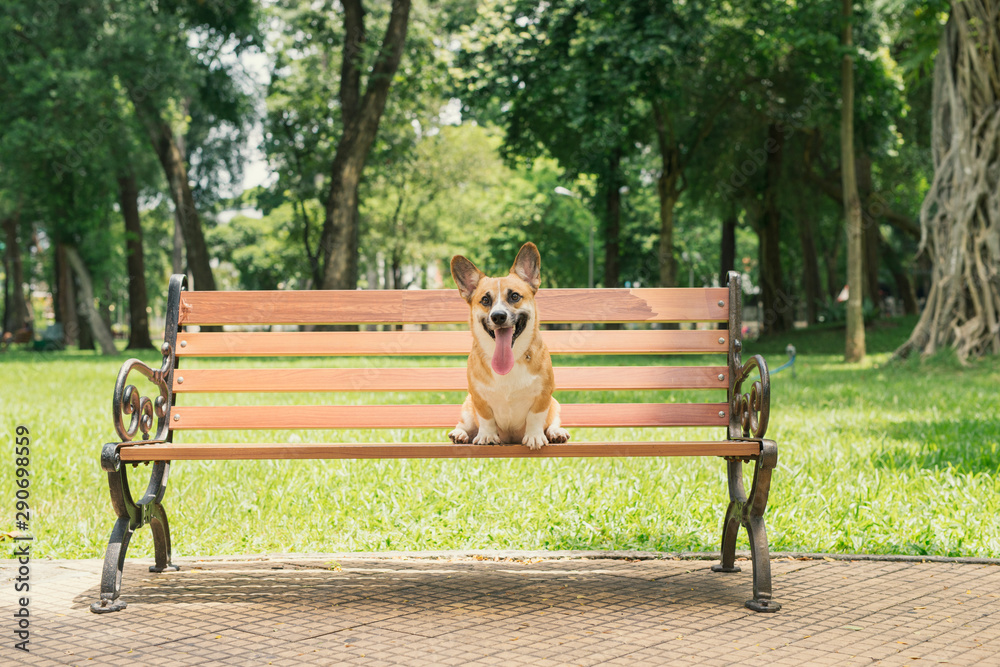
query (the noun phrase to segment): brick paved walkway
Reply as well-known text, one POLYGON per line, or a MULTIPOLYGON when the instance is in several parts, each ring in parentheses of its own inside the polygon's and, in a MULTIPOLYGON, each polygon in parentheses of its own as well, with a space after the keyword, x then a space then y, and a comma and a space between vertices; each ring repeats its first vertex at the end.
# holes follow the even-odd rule
POLYGON ((644 560, 563 558, 487 560, 465 557, 376 558, 336 556, 273 556, 257 559, 179 559, 182 571, 157 575, 146 572, 149 560, 128 561, 123 597, 130 605, 123 612, 94 616, 88 605, 98 597, 100 560, 32 562, 30 654, 13 650, 13 562, 0 561, 4 589, 0 614, 0 664, 49 665, 301 665, 305 664, 428 665, 758 665, 919 665, 923 664, 1000 665, 1000 566, 984 564, 775 559, 773 563, 775 596, 785 607, 776 614, 755 614, 742 607, 752 588, 748 566, 739 574, 712 573, 706 560, 644 560))

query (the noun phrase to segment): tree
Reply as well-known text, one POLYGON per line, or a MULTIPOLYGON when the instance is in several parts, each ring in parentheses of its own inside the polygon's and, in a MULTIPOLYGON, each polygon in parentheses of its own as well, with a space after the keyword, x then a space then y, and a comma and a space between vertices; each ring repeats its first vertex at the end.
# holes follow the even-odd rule
MULTIPOLYGON (((252 28, 252 2, 239 2, 207 7, 195 2, 173 2, 156 5, 110 3, 100 0, 72 0, 58 12, 41 10, 33 3, 6 3, 0 15, 0 30, 15 37, 0 44, 0 83, 5 101, 0 113, 0 163, 4 168, 0 188, 19 193, 24 219, 41 232, 54 252, 51 261, 56 319, 71 340, 79 334, 81 347, 91 343, 91 327, 77 327, 77 303, 88 321, 110 327, 110 311, 127 285, 131 323, 130 347, 150 347, 139 196, 161 185, 149 165, 153 161, 141 138, 151 128, 163 135, 157 148, 170 143, 168 122, 150 122, 163 109, 172 109, 177 98, 192 98, 191 116, 183 124, 209 134, 206 109, 217 122, 224 103, 240 99, 227 84, 229 71, 220 64, 220 51, 245 37, 247 24, 252 28), (110 225, 116 204, 125 222, 125 234, 110 225), (88 316, 94 304, 84 301, 87 288, 99 302, 96 319, 88 316), (121 278, 127 265, 127 281, 121 278)), ((192 142, 199 150, 194 188, 188 187, 191 202, 212 183, 209 167, 213 164, 203 142, 192 142)), ((215 121, 215 134, 226 136, 225 128, 215 121)), ((181 180, 173 179, 175 194, 181 187, 181 180)), ((208 254, 201 253, 202 263, 208 268, 208 254)), ((194 202, 178 211, 194 211, 194 202)))
POLYGON ((604 285, 610 287, 620 284, 620 234, 623 190, 631 177, 625 170, 640 144, 649 135, 648 112, 637 90, 642 84, 616 65, 621 61, 622 38, 615 26, 618 5, 586 0, 571 0, 553 3, 524 0, 512 4, 492 3, 479 9, 479 19, 464 32, 463 62, 463 103, 480 122, 495 122, 505 128, 504 154, 513 165, 548 155, 556 158, 570 180, 582 174, 596 175, 598 195, 592 200, 594 213, 603 221, 604 253, 604 285))
POLYGON ((925 308, 908 341, 895 352, 902 358, 915 351, 925 355, 949 345, 963 362, 971 356, 1000 353, 1000 207, 997 174, 1000 166, 1000 60, 1000 3, 995 0, 969 0, 952 3, 950 16, 942 36, 934 70, 934 111, 931 144, 935 175, 920 210, 921 248, 933 261, 931 284, 925 308))
POLYGON ((863 315, 862 229, 861 210, 855 167, 854 132, 854 88, 852 46, 853 0, 842 0, 842 43, 845 49, 842 61, 841 104, 841 167, 847 235, 848 277, 849 296, 847 304, 847 325, 845 359, 849 362, 859 361, 865 357, 865 335, 863 315))
POLYGON ((354 289, 357 283, 358 261, 358 190, 365 164, 377 133, 393 79, 403 54, 411 4, 410 0, 393 0, 390 17, 376 58, 362 94, 363 47, 366 43, 365 11, 360 0, 343 0, 344 18, 344 43, 341 64, 339 98, 343 132, 337 146, 330 173, 331 179, 320 245, 326 258, 321 287, 325 289, 354 289))
POLYGON ((0 29, 18 38, 0 46, 0 92, 6 102, 0 108, 0 188, 17 193, 18 209, 26 225, 40 229, 57 255, 55 263, 56 313, 68 339, 78 336, 83 347, 93 331, 106 354, 116 354, 104 316, 107 298, 96 308, 93 299, 106 293, 95 294, 92 284, 107 285, 111 267, 116 258, 108 224, 115 196, 114 165, 107 139, 117 120, 116 94, 95 65, 95 53, 88 48, 92 35, 105 18, 102 8, 82 2, 76 4, 82 15, 74 22, 59 21, 59 15, 34 10, 34 5, 8 3, 0 14, 0 29), (86 318, 91 327, 75 327, 77 308, 95 316, 86 318))
POLYGON ((744 61, 733 57, 748 47, 749 39, 745 30, 733 28, 740 21, 728 4, 702 2, 670 3, 664 7, 645 2, 634 2, 628 14, 632 35, 622 35, 622 42, 629 44, 627 51, 630 62, 620 63, 620 70, 642 82, 648 81, 653 85, 641 85, 636 89, 648 99, 660 160, 657 182, 660 229, 658 257, 660 286, 673 286, 677 284, 674 242, 675 210, 689 182, 688 175, 695 157, 712 131, 718 118, 733 104, 741 86, 747 82, 744 61))
POLYGON ((5 283, 3 320, 0 324, 3 332, 15 332, 23 328, 33 320, 32 313, 24 292, 24 275, 19 238, 20 234, 20 212, 16 210, 7 213, 3 216, 2 225, 5 235, 3 240, 5 247, 4 257, 5 283))
POLYGON ((460 220, 470 199, 475 197, 482 201, 490 198, 489 190, 495 190, 513 176, 501 163, 497 149, 499 141, 495 133, 475 124, 457 126, 425 127, 412 149, 374 170, 365 187, 365 200, 361 210, 363 254, 373 273, 380 259, 384 262, 383 285, 388 289, 407 289, 422 274, 418 272, 408 281, 403 278, 403 267, 424 267, 443 255, 461 249, 463 241, 488 235, 492 226, 481 220, 469 221, 476 230, 462 229, 460 220))
POLYGON ((129 165, 118 178, 119 206, 125 223, 127 264, 128 272, 129 318, 130 319, 128 350, 153 348, 149 332, 148 310, 148 300, 145 277, 145 267, 143 247, 143 235, 139 210, 139 190, 135 174, 129 165))
POLYGON ((306 285, 309 278, 308 272, 301 270, 308 265, 302 261, 302 245, 291 237, 293 226, 290 221, 293 216, 292 203, 285 203, 260 220, 238 215, 225 224, 221 224, 208 232, 207 239, 214 254, 222 261, 231 263, 238 272, 238 284, 234 286, 245 290, 275 290, 306 285))
POLYGON ((116 355, 117 351, 110 328, 103 320, 99 311, 94 305, 95 301, 93 288, 90 273, 75 247, 66 245, 66 256, 72 269, 76 276, 80 287, 80 311, 88 325, 95 341, 99 344, 102 355, 116 355))
MULTIPOLYGON (((239 53, 259 41, 257 5, 250 0, 235 0, 227 3, 175 2, 152 6, 125 3, 110 13, 106 28, 109 36, 102 44, 106 65, 124 86, 135 113, 145 130, 166 178, 185 246, 188 267, 198 291, 215 290, 215 284, 197 200, 189 173, 188 154, 193 147, 184 145, 175 126, 194 124, 193 114, 201 120, 202 137, 207 137, 211 129, 226 137, 222 121, 238 125, 246 118, 246 105, 241 105, 242 92, 232 84, 231 67, 220 55, 228 47, 239 53), (177 118, 177 110, 182 110, 182 117, 177 118)), ((213 164, 212 160, 202 159, 201 164, 213 164)))

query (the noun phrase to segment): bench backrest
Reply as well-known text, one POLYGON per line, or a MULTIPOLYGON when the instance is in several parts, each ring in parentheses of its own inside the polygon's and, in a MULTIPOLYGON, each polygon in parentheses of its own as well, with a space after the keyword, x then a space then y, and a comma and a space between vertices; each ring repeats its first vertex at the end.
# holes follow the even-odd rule
MULTIPOLYGON (((198 325, 467 324, 468 307, 455 290, 199 292, 183 290, 184 276, 172 277, 166 341, 177 357, 169 378, 174 406, 167 424, 171 431, 198 429, 283 429, 452 428, 459 419, 459 405, 338 405, 335 396, 321 405, 273 406, 185 406, 177 397, 185 393, 238 392, 464 391, 467 386, 463 359, 450 368, 320 368, 184 369, 184 357, 376 356, 467 355, 472 344, 469 331, 249 331, 187 332, 184 327, 198 325)), ((740 305, 739 276, 733 273, 727 288, 559 289, 540 290, 536 298, 542 323, 726 323, 727 329, 543 330, 542 335, 554 358, 557 391, 576 390, 640 390, 685 389, 728 390, 727 402, 563 404, 562 419, 566 427, 632 427, 719 426, 739 434, 738 422, 730 409, 732 376, 739 367, 740 305), (558 355, 609 355, 719 354, 719 364, 708 366, 559 367, 558 355)))

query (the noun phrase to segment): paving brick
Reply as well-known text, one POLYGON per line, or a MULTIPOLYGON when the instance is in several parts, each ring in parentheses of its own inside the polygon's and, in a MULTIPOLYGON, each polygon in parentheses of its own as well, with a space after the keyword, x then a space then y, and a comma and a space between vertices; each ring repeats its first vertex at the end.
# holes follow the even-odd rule
MULTIPOLYGON (((14 651, 8 642, 0 646, 0 664, 49 665, 108 664, 219 665, 583 665, 916 665, 920 664, 983 665, 1000 663, 1000 566, 954 563, 773 560, 775 597, 785 606, 776 614, 756 614, 742 607, 753 583, 748 562, 741 573, 711 573, 709 560, 564 559, 374 558, 339 554, 235 559, 184 559, 181 572, 150 574, 145 560, 128 560, 122 597, 130 604, 122 613, 99 615, 89 613, 89 603, 97 598, 101 561, 39 561, 32 567, 31 654, 14 651)), ((0 578, 10 579, 11 561, 0 561, 0 578)))

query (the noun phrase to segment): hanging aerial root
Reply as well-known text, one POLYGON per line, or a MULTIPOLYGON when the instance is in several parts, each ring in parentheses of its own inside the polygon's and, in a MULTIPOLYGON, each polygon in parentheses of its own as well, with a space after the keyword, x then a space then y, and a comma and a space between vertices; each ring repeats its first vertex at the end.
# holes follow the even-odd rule
POLYGON ((903 358, 916 351, 927 356, 944 347, 952 347, 963 364, 971 357, 1000 353, 1000 165, 1000 0, 968 0, 953 3, 935 66, 932 139, 931 145, 936 175, 921 207, 921 252, 927 252, 932 261, 931 287, 919 321, 907 342, 897 350, 894 357, 903 358))

